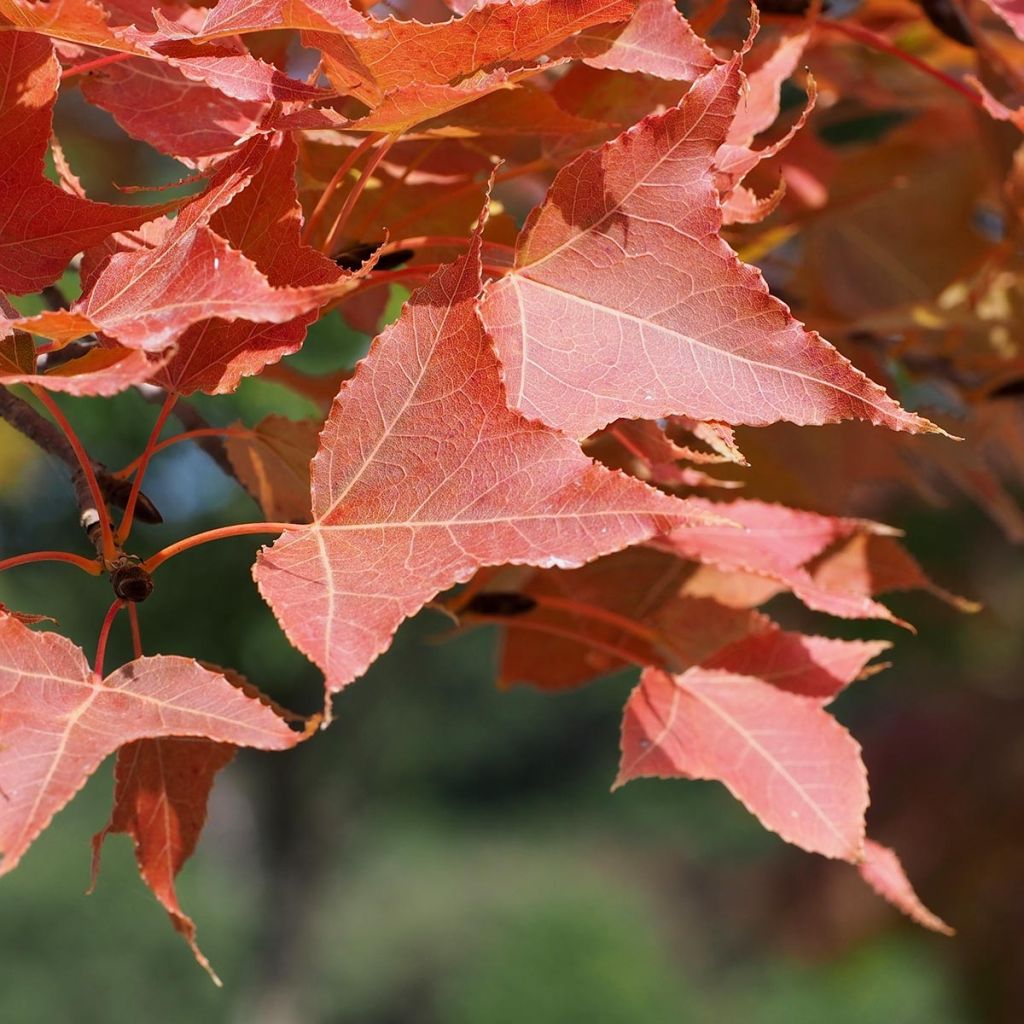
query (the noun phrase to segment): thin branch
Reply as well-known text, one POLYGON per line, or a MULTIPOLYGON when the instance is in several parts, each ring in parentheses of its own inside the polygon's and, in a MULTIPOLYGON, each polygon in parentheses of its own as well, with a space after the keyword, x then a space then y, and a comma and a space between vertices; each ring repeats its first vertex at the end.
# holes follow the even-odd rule
MULTIPOLYGON (((95 503, 91 489, 72 445, 58 427, 39 413, 33 406, 4 388, 0 388, 0 418, 44 451, 60 460, 68 468, 84 528, 91 540, 102 539, 98 534, 94 537, 86 521, 99 523, 89 511, 94 509, 95 503)), ((111 474, 100 464, 93 460, 92 468, 104 500, 124 508, 130 492, 130 485, 111 474)), ((141 520, 151 523, 162 523, 160 512, 148 497, 140 493, 138 500, 137 515, 141 520)))
POLYGON ((263 534, 279 534, 303 528, 295 523, 267 522, 238 524, 214 529, 187 537, 160 550, 142 563, 142 567, 146 572, 151 573, 168 560, 178 554, 195 547, 217 540, 240 536, 263 534))
POLYGON ((131 530, 143 479, 161 431, 173 409, 177 398, 175 394, 168 394, 160 410, 140 459, 125 508, 124 515, 115 535, 118 543, 123 544, 131 530))
POLYGON ((71 447, 82 471, 93 505, 82 510, 81 522, 105 564, 112 561, 118 556, 118 549, 114 539, 109 510, 97 480, 92 461, 67 418, 51 395, 42 388, 36 386, 31 388, 36 397, 44 406, 57 423, 71 447), (99 535, 95 532, 98 525, 99 535))

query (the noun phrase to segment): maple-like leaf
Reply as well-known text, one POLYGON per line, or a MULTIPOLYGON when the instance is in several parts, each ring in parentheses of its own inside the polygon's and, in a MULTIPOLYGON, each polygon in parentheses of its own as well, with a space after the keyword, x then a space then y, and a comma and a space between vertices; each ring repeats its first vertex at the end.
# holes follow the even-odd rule
POLYGON ((208 798, 216 773, 229 763, 237 750, 233 745, 195 737, 139 740, 119 749, 116 760, 114 806, 109 824, 93 838, 93 877, 95 883, 102 843, 109 833, 126 833, 132 838, 141 876, 167 912, 176 930, 185 938, 199 963, 219 986, 221 982, 196 943, 196 923, 181 909, 174 887, 175 878, 194 850, 206 819, 208 798))
POLYGON ((596 68, 647 74, 670 80, 692 81, 720 62, 708 46, 693 30, 671 0, 638 0, 635 11, 625 25, 597 26, 583 30, 555 53, 582 58, 586 64, 596 68))
POLYGON ((505 624, 500 661, 499 684, 529 683, 551 692, 576 688, 602 675, 635 664, 678 670, 696 664, 747 635, 768 628, 768 619, 747 609, 732 609, 713 600, 688 594, 687 583, 695 567, 649 547, 636 547, 596 560, 581 568, 534 570, 523 580, 519 569, 502 572, 466 606, 456 601, 455 612, 468 621, 498 617, 505 624))
MULTIPOLYGON (((272 288, 299 288, 332 284, 343 276, 333 262, 300 241, 301 217, 294 177, 297 149, 291 137, 272 136, 260 164, 246 187, 210 216, 209 228, 252 262, 272 288)), ((177 340, 175 353, 156 381, 169 390, 187 394, 197 390, 215 394, 233 391, 244 376, 251 376, 300 347, 316 314, 316 307, 282 323, 257 324, 245 320, 208 319, 189 327, 177 340)))
POLYGON ((735 114, 741 85, 739 57, 699 78, 678 107, 647 119, 598 151, 587 152, 559 172, 543 205, 531 215, 520 237, 514 271, 490 286, 483 308, 484 321, 496 340, 512 407, 581 437, 615 419, 683 414, 698 419, 763 425, 782 419, 811 424, 858 418, 912 432, 937 429, 903 409, 815 333, 805 330, 769 292, 759 271, 742 263, 718 235, 722 222, 715 176, 715 158, 735 114))
POLYGON ((375 108, 387 93, 410 87, 426 87, 452 84, 499 64, 509 67, 533 62, 570 36, 593 25, 624 20, 633 12, 636 0, 508 0, 504 3, 480 6, 446 22, 431 24, 388 18, 374 23, 374 33, 365 39, 307 34, 307 42, 323 51, 325 72, 336 86, 375 108))
POLYGON ((829 702, 848 685, 868 671, 868 663, 892 645, 884 641, 851 641, 791 632, 772 627, 749 634, 703 660, 702 668, 723 670, 738 675, 755 677, 788 692, 829 702))
POLYGON ((380 336, 352 380, 343 386, 326 423, 312 468, 312 525, 289 532, 260 554, 254 572, 259 587, 293 643, 324 670, 329 690, 338 690, 361 673, 387 647, 396 628, 437 593, 467 578, 480 566, 508 563, 575 566, 694 519, 688 504, 591 463, 573 441, 508 409, 496 359, 476 311, 480 287, 479 236, 475 236, 468 255, 440 271, 410 299, 398 321, 380 336))
POLYGON ((868 801, 866 773, 856 741, 815 701, 790 693, 758 678, 721 670, 696 668, 675 676, 656 669, 646 669, 627 703, 622 727, 622 760, 616 786, 641 776, 720 780, 768 828, 796 846, 831 857, 855 861, 860 858, 864 840, 864 816, 868 801))
POLYGON ((376 30, 374 22, 354 10, 346 0, 220 0, 208 11, 205 22, 195 33, 195 38, 206 39, 279 29, 296 29, 320 33, 341 33, 350 38, 372 35, 376 30))
POLYGON ((20 295, 36 291, 58 279, 75 253, 99 242, 113 232, 134 227, 175 207, 175 203, 146 207, 127 207, 93 202, 65 191, 44 177, 44 162, 52 125, 52 113, 61 72, 50 41, 43 36, 20 31, 0 31, 0 149, 7 155, 0 167, 0 290, 20 295))
POLYGON ((810 608, 845 618, 879 618, 893 620, 893 616, 885 606, 871 599, 872 594, 838 585, 833 589, 815 579, 807 567, 808 563, 836 542, 861 533, 893 533, 889 528, 868 521, 826 516, 751 500, 717 503, 695 498, 690 503, 718 513, 722 519, 735 525, 696 526, 687 530, 677 530, 656 542, 662 549, 671 551, 683 557, 712 564, 730 572, 752 573, 779 581, 810 608))
POLYGON ((160 151, 193 166, 209 158, 234 153, 239 138, 247 137, 257 128, 267 108, 265 103, 257 101, 239 101, 203 82, 192 80, 170 64, 143 58, 134 58, 87 77, 81 84, 82 94, 91 103, 109 112, 130 136, 148 143, 160 151))
POLYGON ((82 651, 69 640, 51 633, 35 633, 9 615, 0 617, 0 811, 0 875, 12 871, 30 845, 106 757, 125 744, 144 738, 196 736, 219 742, 279 751, 293 746, 303 738, 269 707, 240 691, 223 676, 185 658, 168 656, 142 658, 123 666, 102 680, 92 672, 82 651))
MULTIPOLYGON (((329 284, 274 287, 253 261, 210 227, 213 216, 251 183, 275 144, 273 137, 260 136, 247 143, 236 156, 222 165, 207 191, 184 207, 155 248, 116 253, 93 279, 87 292, 68 310, 40 314, 18 322, 23 329, 62 342, 99 330, 127 347, 160 353, 180 338, 194 324, 217 317, 222 320, 240 319, 257 323, 284 324, 314 310, 347 287, 336 272, 329 284)), ((231 389, 249 364, 258 368, 271 360, 242 354, 231 389)), ((269 261, 276 260, 277 247, 274 238, 260 238, 261 250, 269 261)), ((278 346, 277 356, 301 343, 304 329, 281 349, 278 337, 268 347, 278 346)), ((261 212, 256 228, 266 228, 262 218, 278 212, 276 208, 261 212)), ((240 355, 224 341, 224 357, 240 355)), ((298 215, 289 205, 288 216, 298 215)))

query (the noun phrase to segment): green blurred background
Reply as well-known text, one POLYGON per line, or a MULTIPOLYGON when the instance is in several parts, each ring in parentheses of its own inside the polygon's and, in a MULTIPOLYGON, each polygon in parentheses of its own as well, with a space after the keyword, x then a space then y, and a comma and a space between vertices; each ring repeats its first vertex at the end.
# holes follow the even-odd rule
MULTIPOLYGON (((919 625, 918 637, 875 623, 865 634, 893 639, 892 668, 845 693, 836 710, 862 743, 873 783, 872 834, 897 848, 924 901, 960 930, 952 941, 916 929, 870 892, 851 868, 803 855, 762 830, 718 785, 645 781, 608 793, 616 767, 618 723, 632 679, 626 674, 562 697, 494 688, 496 637, 485 630, 442 642, 452 623, 429 611, 401 630, 394 648, 337 700, 333 728, 289 754, 242 753, 217 781, 205 836, 178 885, 182 906, 198 920, 200 944, 226 983, 216 990, 137 877, 128 840, 108 839, 98 889, 88 899, 89 839, 107 821, 113 781, 109 762, 0 885, 0 1021, 18 1024, 220 1021, 250 1024, 604 1024, 1019 1023, 1024 1017, 1024 735, 1021 697, 1024 578, 1019 555, 979 511, 966 507, 935 510, 914 503, 875 511, 907 532, 909 545, 941 583, 986 603, 986 611, 967 617, 918 594, 892 601, 897 613, 919 625)), ((320 677, 285 640, 248 574, 259 540, 247 537, 209 546, 169 562, 141 616, 145 647, 236 667, 270 695, 301 712, 320 707, 320 677)), ((86 551, 65 471, 0 423, 0 555, 56 546, 86 551)), ((251 502, 199 451, 185 444, 157 457, 145 488, 166 516, 163 528, 139 527, 140 555, 194 531, 259 516, 251 502)), ((46 613, 91 654, 110 595, 108 585, 63 566, 27 566, 0 575, 0 600, 21 611, 46 613)), ((138 156, 97 112, 80 110, 72 93, 57 129, 92 195, 105 199, 112 153, 122 181, 173 181, 181 169, 138 156)), ((116 468, 138 455, 156 411, 132 392, 112 401, 61 401, 94 455, 116 468)), ((197 402, 213 423, 254 422, 270 410, 299 418, 314 410, 279 388, 256 380, 231 397, 197 402)), ((293 363, 318 370, 352 363, 364 346, 332 314, 293 363)), ((772 606, 786 621, 838 636, 842 626, 781 599, 772 606)), ((121 622, 106 657, 110 667, 130 656, 121 622)))

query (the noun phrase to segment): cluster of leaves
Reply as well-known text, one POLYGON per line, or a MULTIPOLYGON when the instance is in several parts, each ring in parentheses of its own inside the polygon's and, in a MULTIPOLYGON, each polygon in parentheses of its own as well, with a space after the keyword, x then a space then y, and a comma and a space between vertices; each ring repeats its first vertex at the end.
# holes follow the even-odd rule
POLYGON ((284 750, 330 721, 330 700, 387 649, 400 623, 437 598, 462 623, 502 626, 501 681, 564 691, 631 664, 643 669, 624 716, 619 784, 643 776, 720 780, 771 830, 807 850, 854 863, 873 887, 926 927, 947 930, 916 898, 893 852, 866 838, 867 781, 858 745, 825 708, 888 644, 790 633, 759 608, 783 591, 833 617, 895 620, 879 593, 921 587, 966 607, 931 583, 891 530, 855 513, 860 494, 886 479, 940 494, 943 480, 975 494, 1013 536, 1024 536, 1024 520, 1004 488, 1018 422, 1011 397, 1024 369, 1010 330, 1023 278, 1017 271, 1024 160, 1014 160, 1022 22, 1015 6, 871 0, 839 21, 812 9, 764 14, 712 0, 682 16, 670 0, 519 0, 404 4, 393 14, 320 0, 221 0, 211 7, 166 0, 0 0, 0 304, 0 370, 5 418, 70 463, 94 558, 61 551, 11 555, 0 569, 52 558, 111 579, 115 593, 93 666, 69 639, 33 629, 38 617, 0 610, 0 872, 7 872, 107 755, 118 754, 112 830, 132 835, 143 875, 199 957, 194 926, 174 897, 174 877, 197 843, 213 778, 238 746, 284 750), (272 704, 232 673, 180 657, 143 656, 137 608, 166 559, 210 540, 246 533, 278 534, 253 567, 257 585, 291 642, 324 672, 325 716, 305 723, 272 704), (191 168, 192 195, 146 206, 91 201, 51 135, 54 105, 72 92, 111 115, 126 134, 191 168), (158 448, 198 439, 259 503, 268 521, 227 525, 139 559, 128 547, 136 519, 159 518, 140 488, 158 448), (120 474, 107 473, 84 449, 53 394, 112 397, 133 387, 162 403, 146 450, 120 474), (325 405, 322 418, 299 423, 272 416, 253 428, 198 423, 189 394, 225 395, 262 373, 325 405), (279 361, 301 348, 311 323, 331 315, 377 337, 350 379, 303 377, 279 361), (956 417, 957 446, 790 312, 792 306, 910 400, 956 417), (137 658, 104 677, 105 637, 122 608, 130 615, 137 658), (393 290, 416 285, 396 321, 379 332, 393 290), (3 296, 45 295, 51 308, 26 316, 3 296), (54 284, 70 274, 81 294, 69 304, 54 284), (854 419, 889 431, 821 427, 854 419), (189 429, 160 441, 172 414, 189 429), (57 419, 53 429, 18 388, 57 419))

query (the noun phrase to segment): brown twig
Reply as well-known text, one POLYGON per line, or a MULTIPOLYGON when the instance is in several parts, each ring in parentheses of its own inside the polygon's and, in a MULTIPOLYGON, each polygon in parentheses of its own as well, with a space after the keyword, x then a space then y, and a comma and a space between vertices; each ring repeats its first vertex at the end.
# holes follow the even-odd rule
MULTIPOLYGON (((59 428, 37 411, 34 407, 5 388, 0 388, 0 417, 47 453, 59 459, 68 468, 75 495, 80 511, 83 528, 93 542, 97 540, 98 513, 86 478, 70 444, 59 428)), ((96 477, 103 495, 108 502, 123 508, 128 500, 131 488, 130 482, 121 480, 111 474, 101 464, 93 462, 96 477)), ((150 523, 163 522, 160 512, 148 497, 140 494, 136 513, 142 521, 150 523)))

